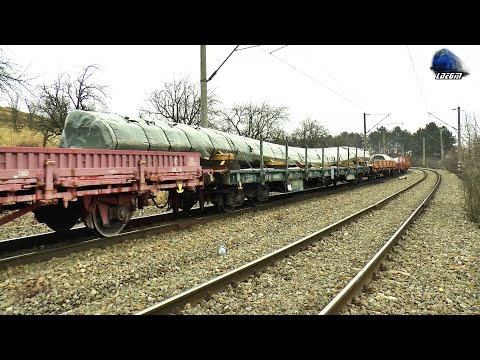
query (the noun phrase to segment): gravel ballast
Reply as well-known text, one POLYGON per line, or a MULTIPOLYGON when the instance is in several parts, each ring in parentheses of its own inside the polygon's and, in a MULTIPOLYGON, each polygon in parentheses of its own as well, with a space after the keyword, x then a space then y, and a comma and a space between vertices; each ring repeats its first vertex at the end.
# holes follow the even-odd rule
POLYGON ((377 272, 378 278, 368 286, 367 292, 358 297, 345 313, 350 314, 480 314, 480 228, 468 220, 464 209, 465 199, 461 181, 452 173, 442 172, 443 179, 438 192, 424 214, 415 223, 404 239, 400 239, 394 251, 385 263, 384 271, 377 272))
MULTIPOLYGON (((407 173, 407 179, 392 179, 387 182, 359 188, 353 188, 343 193, 324 196, 255 213, 242 215, 231 219, 220 220, 183 230, 114 245, 103 249, 94 249, 51 260, 46 262, 15 267, 0 271, 0 313, 17 314, 56 314, 68 311, 73 314, 125 314, 135 312, 240 265, 259 257, 359 210, 412 183, 424 175, 418 171, 412 170, 407 173), (223 243, 228 251, 225 256, 218 256, 218 248, 223 243)), ((368 226, 364 223, 364 231, 369 232, 368 226)))
POLYGON ((431 174, 425 181, 413 189, 393 200, 383 207, 363 217, 328 236, 307 249, 276 263, 257 276, 236 284, 235 288, 229 286, 226 291, 211 296, 209 300, 200 303, 183 311, 186 314, 317 314, 356 274, 370 259, 394 232, 431 190, 436 180, 435 175, 431 174))

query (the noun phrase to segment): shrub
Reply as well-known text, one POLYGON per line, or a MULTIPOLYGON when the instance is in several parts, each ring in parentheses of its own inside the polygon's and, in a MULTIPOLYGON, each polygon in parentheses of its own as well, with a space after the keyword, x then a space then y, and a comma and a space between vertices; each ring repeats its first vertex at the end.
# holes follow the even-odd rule
POLYGON ((461 158, 462 168, 460 172, 460 176, 463 181, 465 190, 467 211, 470 219, 480 224, 480 140, 480 129, 474 116, 467 116, 466 118, 464 130, 466 140, 462 144, 462 149, 461 158))

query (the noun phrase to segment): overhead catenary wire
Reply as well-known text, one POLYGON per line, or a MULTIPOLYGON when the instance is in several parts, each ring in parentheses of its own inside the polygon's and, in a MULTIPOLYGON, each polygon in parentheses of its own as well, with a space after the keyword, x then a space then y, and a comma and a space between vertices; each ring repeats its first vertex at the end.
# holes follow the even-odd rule
POLYGON ((423 135, 426 135, 435 140, 436 141, 440 142, 440 140, 434 137, 427 133, 427 132, 424 131, 420 133, 423 135))
POLYGON ((272 53, 282 49, 288 46, 289 45, 285 45, 281 47, 274 50, 269 53, 272 54, 272 53))
POLYGON ((237 49, 240 45, 237 45, 233 50, 222 63, 212 74, 206 81, 208 82, 209 81, 214 77, 219 70, 225 63, 230 57, 237 49))
POLYGON ((415 67, 413 59, 411 55, 410 49, 409 48, 407 44, 406 47, 409 55, 414 72, 416 77, 417 83, 418 86, 422 97, 422 101, 425 106, 426 111, 428 112, 428 108, 426 103, 424 94, 419 81, 418 74, 415 67))
POLYGON ((239 49, 233 50, 235 51, 239 51, 252 48, 257 47, 262 45, 253 45, 251 46, 250 46, 239 49))
POLYGON ((430 116, 430 115, 434 117, 446 125, 454 129, 454 130, 458 130, 457 128, 451 125, 450 125, 441 119, 434 115, 430 112, 428 112, 429 116, 430 116))
MULTIPOLYGON (((384 120, 392 114, 390 113, 388 114, 378 122, 369 130, 366 132, 368 133, 374 128, 378 125, 384 120)), ((365 114, 368 115, 374 115, 372 114, 365 114)), ((381 115, 383 115, 382 113, 381 115)))
POLYGON ((362 109, 363 110, 365 110, 364 107, 358 104, 347 98, 343 95, 334 90, 311 76, 302 70, 289 63, 288 62, 269 52, 262 48, 260 48, 261 50, 270 55, 274 57, 278 60, 284 63, 297 71, 301 73, 315 82, 324 87, 338 96, 342 98, 352 104, 362 109))
MULTIPOLYGON (((252 48, 257 47, 263 51, 274 57, 278 60, 282 62, 310 79, 346 101, 359 108, 364 109, 362 105, 352 100, 344 95, 343 92, 338 91, 335 89, 330 87, 316 79, 312 76, 303 70, 296 66, 286 61, 273 53, 286 47, 290 45, 284 45, 270 52, 262 48, 263 45, 253 45, 242 48, 241 49, 238 44, 233 50, 216 71, 212 75, 207 81, 211 80, 213 77, 233 53, 233 52, 252 48)), ((429 110, 426 103, 425 94, 420 84, 419 75, 416 69, 411 52, 407 44, 406 46, 411 63, 413 69, 416 77, 416 81, 424 104, 426 109, 429 110)), ((439 120, 446 125, 456 130, 456 128, 452 126, 435 116, 439 120)), ((385 118, 384 118, 368 131, 369 132, 374 128, 380 124, 385 118)), ((338 81, 336 78, 329 74, 328 75, 334 80, 338 81)), ((381 115, 379 114, 367 114, 370 115, 381 115)), ((428 114, 434 115, 427 111, 428 114)))

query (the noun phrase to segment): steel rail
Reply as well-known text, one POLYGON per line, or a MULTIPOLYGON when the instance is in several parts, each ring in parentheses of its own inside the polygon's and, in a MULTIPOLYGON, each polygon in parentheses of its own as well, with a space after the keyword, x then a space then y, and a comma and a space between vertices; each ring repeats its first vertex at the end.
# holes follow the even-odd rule
MULTIPOLYGON (((0 259, 0 270, 13 266, 17 266, 22 265, 49 260, 55 257, 61 257, 77 252, 106 246, 150 235, 154 235, 187 228, 219 219, 233 218, 243 215, 247 213, 265 210, 278 206, 285 205, 312 198, 312 192, 316 197, 340 192, 349 188, 349 184, 339 184, 333 187, 321 187, 308 189, 301 192, 289 193, 283 193, 271 196, 268 202, 265 202, 255 207, 243 207, 230 213, 223 213, 205 214, 201 215, 199 209, 195 209, 199 216, 192 218, 181 218, 171 223, 156 225, 138 230, 124 231, 116 236, 108 237, 97 237, 86 234, 86 228, 78 228, 77 234, 84 235, 88 240, 75 238, 68 240, 68 244, 64 246, 58 246, 46 249, 32 250, 27 250, 23 253, 12 256, 8 255, 0 259)), ((60 238, 62 243, 65 243, 64 236, 70 236, 69 231, 65 234, 49 233, 28 236, 16 239, 11 239, 8 241, 20 240, 23 245, 33 242, 35 247, 60 238)), ((148 220, 152 222, 160 221, 163 217, 167 218, 173 214, 169 213, 131 219, 133 223, 148 220)), ((13 248, 13 244, 9 244, 6 240, 3 248, 13 248)), ((368 186, 369 181, 365 181, 357 186, 368 186)), ((210 206, 210 212, 214 206, 210 206)), ((382 177, 375 180, 382 180, 382 177)))
POLYGON ((145 216, 132 219, 124 231, 117 235, 110 237, 96 237, 84 227, 76 228, 64 233, 45 233, 0 241, 0 248, 6 256, 0 258, 0 270, 15 266, 49 260, 55 257, 65 256, 77 252, 102 247, 145 236, 159 234, 187 228, 199 224, 218 219, 225 219, 240 216, 246 213, 269 209, 277 206, 284 205, 312 198, 311 192, 315 197, 341 191, 349 184, 340 184, 334 187, 321 187, 308 189, 301 192, 291 193, 283 193, 270 196, 270 200, 255 207, 244 206, 230 213, 219 213, 215 211, 213 206, 206 206, 206 213, 201 214, 199 208, 192 209, 191 213, 194 217, 173 219, 172 213, 145 216), (19 250, 25 250, 25 252, 9 256, 8 251, 12 252, 19 250), (135 227, 146 226, 145 222, 154 225, 149 227, 135 230, 135 227), (32 249, 44 245, 52 245, 51 248, 32 249), (57 244, 69 241, 65 246, 57 244), (170 219, 169 223, 164 222, 170 219), (68 236, 68 240, 64 239, 68 236))
POLYGON ((437 190, 441 181, 441 176, 436 170, 428 169, 437 175, 437 180, 433 189, 422 202, 400 226, 397 230, 375 255, 372 258, 357 274, 327 305, 320 313, 319 315, 327 315, 338 314, 350 302, 352 298, 358 295, 362 290, 364 285, 368 285, 371 280, 374 273, 379 269, 381 264, 385 259, 390 251, 397 243, 399 238, 404 234, 407 229, 419 215, 423 212, 431 198, 437 190))
MULTIPOLYGON (((4 239, 0 240, 0 253, 24 249, 29 249, 33 247, 51 244, 55 242, 60 242, 62 237, 65 238, 66 234, 70 238, 74 239, 79 238, 95 238, 96 236, 83 225, 82 226, 73 228, 67 232, 48 232, 24 236, 16 238, 4 239)), ((147 222, 152 223, 166 220, 172 214, 170 213, 164 213, 133 218, 127 225, 129 227, 141 226, 142 223, 147 222)))
POLYGON ((311 244, 330 234, 334 231, 353 221, 359 217, 384 205, 389 201, 424 181, 427 175, 423 170, 424 175, 420 180, 397 192, 371 205, 320 230, 298 240, 279 249, 230 271, 175 295, 136 313, 133 315, 162 315, 175 313, 187 304, 193 305, 204 299, 212 293, 221 291, 226 288, 229 284, 242 281, 249 277, 262 271, 275 262, 307 248, 311 244))

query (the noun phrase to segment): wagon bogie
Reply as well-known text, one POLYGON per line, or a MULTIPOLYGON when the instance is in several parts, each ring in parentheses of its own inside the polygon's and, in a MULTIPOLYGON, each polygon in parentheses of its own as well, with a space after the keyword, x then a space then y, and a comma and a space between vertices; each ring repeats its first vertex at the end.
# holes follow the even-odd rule
POLYGON ((90 196, 84 197, 84 222, 87 227, 95 231, 102 236, 109 237, 114 236, 120 233, 131 218, 136 208, 135 203, 135 194, 127 193, 128 194, 110 195, 90 196))

